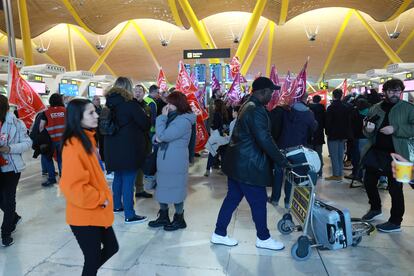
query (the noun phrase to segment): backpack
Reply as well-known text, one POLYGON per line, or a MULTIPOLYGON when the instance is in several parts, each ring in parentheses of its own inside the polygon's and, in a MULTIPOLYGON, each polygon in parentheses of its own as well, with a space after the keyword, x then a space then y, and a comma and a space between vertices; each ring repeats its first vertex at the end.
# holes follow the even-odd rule
POLYGON ((119 130, 119 126, 116 121, 115 112, 109 108, 108 107, 104 107, 101 112, 99 120, 99 133, 102 135, 106 136, 110 136, 115 135, 118 130, 119 130))

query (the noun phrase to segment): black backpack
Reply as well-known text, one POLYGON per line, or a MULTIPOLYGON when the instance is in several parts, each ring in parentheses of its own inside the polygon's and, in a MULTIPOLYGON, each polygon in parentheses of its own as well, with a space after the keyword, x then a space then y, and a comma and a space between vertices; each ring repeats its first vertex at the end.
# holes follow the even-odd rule
POLYGON ((118 130, 119 130, 119 126, 116 120, 115 113, 113 110, 107 107, 103 107, 99 119, 99 133, 102 135, 106 136, 110 136, 115 135, 118 130))

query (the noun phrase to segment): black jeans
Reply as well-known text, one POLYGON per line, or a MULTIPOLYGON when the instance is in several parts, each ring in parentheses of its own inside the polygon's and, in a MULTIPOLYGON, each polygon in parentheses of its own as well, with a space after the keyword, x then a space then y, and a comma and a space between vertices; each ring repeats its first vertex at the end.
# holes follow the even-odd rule
POLYGON ((388 190, 391 197, 391 208, 389 222, 394 223, 392 224, 400 225, 403 219, 403 215, 405 210, 403 190, 403 184, 396 181, 393 177, 391 172, 387 173, 382 172, 374 168, 370 167, 366 167, 364 178, 364 183, 371 207, 371 210, 381 210, 381 199, 378 190, 377 186, 378 180, 380 176, 384 175, 388 177, 388 190))
POLYGON ((82 273, 82 276, 95 276, 99 268, 119 250, 119 246, 114 232, 112 227, 107 228, 103 227, 93 226, 71 226, 70 227, 75 236, 80 247, 84 255, 84 265, 82 273))
POLYGON ((1 233, 2 237, 10 236, 13 229, 14 229, 14 225, 16 218, 16 193, 17 185, 19 181, 21 173, 9 172, 0 172, 0 208, 4 213, 3 222, 1 228, 1 233))

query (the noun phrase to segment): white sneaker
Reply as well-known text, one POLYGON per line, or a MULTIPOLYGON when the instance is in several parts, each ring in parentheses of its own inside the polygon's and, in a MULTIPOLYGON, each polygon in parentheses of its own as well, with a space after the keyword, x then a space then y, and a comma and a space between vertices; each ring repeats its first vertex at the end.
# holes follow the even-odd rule
POLYGON ((284 249, 284 244, 281 242, 273 240, 271 237, 266 240, 262 240, 258 238, 257 237, 256 243, 256 247, 259 248, 273 250, 280 250, 284 249))
POLYGON ((212 242, 210 243, 223 245, 230 246, 236 246, 238 243, 238 241, 227 236, 221 236, 214 233, 213 234, 210 241, 212 242))

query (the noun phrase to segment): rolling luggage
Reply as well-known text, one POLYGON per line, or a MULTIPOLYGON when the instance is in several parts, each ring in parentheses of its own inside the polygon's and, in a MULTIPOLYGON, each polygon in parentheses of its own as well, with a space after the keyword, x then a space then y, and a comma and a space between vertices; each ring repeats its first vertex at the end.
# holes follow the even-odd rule
POLYGON ((314 233, 317 242, 325 248, 333 250, 344 248, 351 246, 353 242, 351 218, 348 209, 335 205, 325 203, 319 200, 316 200, 313 208, 313 218, 312 216, 314 233))

